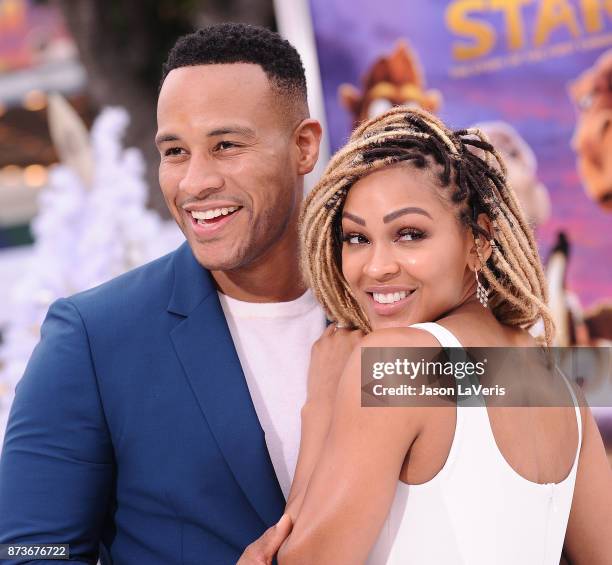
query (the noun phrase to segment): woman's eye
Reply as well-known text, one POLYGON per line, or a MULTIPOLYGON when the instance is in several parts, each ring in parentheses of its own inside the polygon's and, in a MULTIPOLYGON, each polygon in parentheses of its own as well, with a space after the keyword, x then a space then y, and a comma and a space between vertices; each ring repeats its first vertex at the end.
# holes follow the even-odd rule
POLYGON ((173 147, 164 151, 164 156, 174 156, 179 155, 181 154, 182 148, 178 147, 173 147))
POLYGON ((415 229, 403 230, 405 231, 400 232, 398 240, 403 241, 412 241, 421 239, 424 237, 424 233, 422 231, 415 229))
POLYGON ((357 244, 361 244, 368 243, 368 240, 363 235, 354 233, 351 233, 343 235, 343 242, 345 242, 353 245, 357 244))

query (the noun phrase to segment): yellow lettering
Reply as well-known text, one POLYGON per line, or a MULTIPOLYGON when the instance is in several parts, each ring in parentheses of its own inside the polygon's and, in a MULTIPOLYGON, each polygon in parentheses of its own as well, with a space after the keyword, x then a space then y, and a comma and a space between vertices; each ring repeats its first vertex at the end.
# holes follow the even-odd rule
MULTIPOLYGON (((585 27, 588 32, 597 32, 601 31, 603 26, 601 10, 603 6, 601 6, 601 0, 581 0, 581 7, 585 24, 585 27)), ((612 16, 612 0, 607 0, 606 7, 609 15, 612 16)))
POLYGON ((601 31, 601 16, 599 0, 581 0, 582 10, 582 15, 584 19, 584 26, 588 32, 592 33, 595 31, 601 31))
POLYGON ((445 15, 447 25, 451 31, 460 36, 471 38, 473 43, 455 43, 453 46, 453 55, 455 59, 462 60, 470 59, 486 55, 490 52, 494 45, 496 40, 495 30, 492 26, 485 22, 469 18, 469 12, 476 10, 484 10, 487 6, 486 0, 460 0, 451 4, 448 8, 445 15))
POLYGON ((491 8, 504 11, 508 41, 508 48, 514 50, 522 48, 525 44, 523 20, 521 11, 523 6, 532 3, 532 0, 491 0, 491 8))
POLYGON ((569 30, 574 37, 578 37, 580 33, 573 6, 566 0, 542 0, 537 19, 537 24, 534 42, 536 46, 541 46, 548 40, 550 35, 553 30, 563 25, 569 30))
POLYGON ((581 0, 581 7, 586 30, 589 32, 595 32, 600 31, 602 26, 601 15, 599 9, 599 0, 581 0))

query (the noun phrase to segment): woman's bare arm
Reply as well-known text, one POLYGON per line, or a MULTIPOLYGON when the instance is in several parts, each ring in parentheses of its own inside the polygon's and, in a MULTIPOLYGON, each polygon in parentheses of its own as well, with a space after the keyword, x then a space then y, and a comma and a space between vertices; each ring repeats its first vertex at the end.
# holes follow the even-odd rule
POLYGON ((330 428, 332 417, 332 404, 328 409, 324 406, 318 407, 307 401, 301 412, 302 423, 300 445, 296 469, 285 509, 285 513, 289 514, 294 523, 302 506, 306 491, 317 462, 321 454, 330 428))
POLYGON ((353 350, 357 347, 364 335, 361 331, 342 329, 338 331, 334 325, 329 325, 312 348, 308 379, 307 400, 301 411, 302 426, 298 459, 285 511, 294 521, 301 507, 312 473, 319 458, 330 427, 339 380, 353 350))
MULTIPOLYGON (((359 346, 351 355, 339 383, 331 422, 301 503, 294 516, 294 526, 291 534, 277 555, 279 565, 299 565, 328 563, 354 565, 364 562, 386 518, 396 490, 400 472, 406 453, 418 435, 423 417, 421 408, 361 408, 361 352, 359 346)), ((426 347, 438 345, 433 337, 423 331, 401 329, 403 337, 411 346, 426 347)), ((364 347, 381 347, 389 344, 388 335, 391 330, 369 334, 360 345, 364 347)), ((309 413, 304 413, 303 423, 306 429, 310 424, 308 417, 316 418, 316 407, 309 413)))
POLYGON ((589 408, 582 409, 583 419, 583 441, 580 455, 573 499, 566 535, 564 552, 568 557, 573 565, 605 565, 612 562, 612 473, 598 428, 589 408))

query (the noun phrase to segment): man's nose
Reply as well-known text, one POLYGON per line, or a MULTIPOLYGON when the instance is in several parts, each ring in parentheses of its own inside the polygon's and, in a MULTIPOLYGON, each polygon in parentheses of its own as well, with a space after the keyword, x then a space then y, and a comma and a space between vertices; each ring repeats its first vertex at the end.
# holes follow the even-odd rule
POLYGON ((385 281, 391 279, 400 272, 400 267, 391 244, 374 244, 371 249, 371 253, 364 267, 364 273, 368 276, 376 280, 385 281))
POLYGON ((204 156, 192 155, 187 169, 185 174, 179 183, 179 190, 194 197, 203 197, 206 193, 220 190, 224 184, 224 179, 218 170, 213 160, 209 159, 204 156))

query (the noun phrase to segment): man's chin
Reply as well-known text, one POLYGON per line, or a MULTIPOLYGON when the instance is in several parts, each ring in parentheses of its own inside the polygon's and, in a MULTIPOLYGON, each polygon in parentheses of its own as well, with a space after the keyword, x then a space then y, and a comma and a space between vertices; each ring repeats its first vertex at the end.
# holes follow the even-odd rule
POLYGON ((212 249, 197 243, 194 245, 189 243, 196 259, 201 266, 210 271, 230 271, 241 268, 244 263, 244 253, 225 249, 212 249))
POLYGON ((243 266, 241 261, 221 260, 216 261, 209 258, 201 258, 196 255, 196 259, 201 266, 211 272, 216 271, 224 271, 228 272, 240 269, 243 266))

